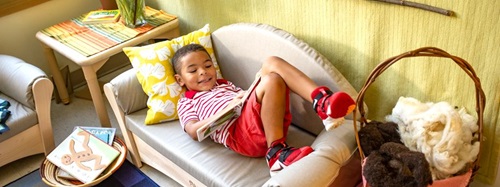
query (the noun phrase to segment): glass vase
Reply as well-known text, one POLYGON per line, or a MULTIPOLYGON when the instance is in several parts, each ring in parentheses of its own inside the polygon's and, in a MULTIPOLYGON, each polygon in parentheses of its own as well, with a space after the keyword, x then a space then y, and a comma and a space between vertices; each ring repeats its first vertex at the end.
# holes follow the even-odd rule
POLYGON ((103 10, 114 10, 118 9, 117 7, 116 0, 100 0, 102 7, 103 10))
POLYGON ((123 24, 128 27, 131 28, 139 27, 147 23, 144 13, 145 9, 145 1, 143 0, 116 0, 117 5, 120 12, 123 24))

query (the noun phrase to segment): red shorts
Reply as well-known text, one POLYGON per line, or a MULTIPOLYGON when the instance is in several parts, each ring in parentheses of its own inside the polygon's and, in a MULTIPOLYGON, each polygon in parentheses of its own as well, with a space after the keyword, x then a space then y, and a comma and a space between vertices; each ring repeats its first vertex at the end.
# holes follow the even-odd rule
MULTIPOLYGON (((257 102, 257 97, 254 89, 251 94, 248 100, 242 108, 241 115, 228 130, 229 131, 229 135, 226 141, 226 145, 231 149, 239 154, 251 157, 261 157, 265 156, 268 148, 264 130, 262 122, 260 116, 261 108, 261 104, 257 102)), ((286 94, 286 106, 284 119, 283 124, 283 133, 286 138, 288 128, 291 123, 292 116, 289 109, 289 90, 287 87, 286 94)))

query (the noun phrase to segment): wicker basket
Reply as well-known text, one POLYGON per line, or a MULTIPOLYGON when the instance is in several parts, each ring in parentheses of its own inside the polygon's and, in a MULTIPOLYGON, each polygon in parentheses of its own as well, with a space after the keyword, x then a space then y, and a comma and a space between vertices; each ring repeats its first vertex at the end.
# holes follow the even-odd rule
MULTIPOLYGON (((377 66, 375 68, 370 74, 360 91, 356 101, 359 112, 359 119, 361 128, 368 124, 363 104, 364 96, 365 93, 368 88, 376 79, 380 75, 388 68, 399 60, 410 57, 417 57, 421 56, 434 57, 443 57, 451 59, 464 70, 473 81, 475 85, 476 95, 475 97, 476 101, 476 110, 478 119, 477 123, 479 128, 477 133, 479 142, 482 141, 483 117, 485 101, 485 97, 480 81, 471 65, 461 58, 450 54, 438 48, 430 47, 424 47, 398 55, 388 59, 377 66)), ((471 170, 461 177, 467 177, 467 181, 465 183, 469 184, 479 168, 479 160, 482 144, 480 144, 479 153, 476 160, 472 164, 471 170)), ((361 147, 359 137, 358 135, 357 122, 356 120, 352 121, 354 125, 355 135, 361 159, 364 164, 365 156, 361 147)), ((442 179, 444 180, 433 181, 439 185, 434 184, 431 186, 439 186, 443 184, 450 184, 447 179, 442 179)), ((357 119, 357 110, 353 111, 354 119, 357 119)), ((455 177, 451 177, 457 180, 462 180, 455 177)))
POLYGON ((98 184, 110 176, 122 165, 126 158, 127 148, 124 142, 120 139, 116 137, 114 138, 113 147, 121 153, 103 172, 100 176, 93 181, 89 183, 85 184, 79 181, 75 181, 61 178, 57 176, 57 171, 58 173, 59 168, 46 159, 43 162, 40 168, 40 175, 42 179, 47 185, 52 186, 72 186, 76 187, 91 186, 98 184))

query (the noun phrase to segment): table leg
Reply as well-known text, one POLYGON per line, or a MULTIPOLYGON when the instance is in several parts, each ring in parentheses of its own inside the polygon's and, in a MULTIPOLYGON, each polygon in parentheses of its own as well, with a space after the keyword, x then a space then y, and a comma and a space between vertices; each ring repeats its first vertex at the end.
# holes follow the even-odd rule
POLYGON ((42 43, 42 46, 44 50, 45 55, 47 59, 48 64, 53 77, 54 82, 60 97, 61 101, 66 105, 70 103, 70 100, 69 95, 67 91, 66 85, 63 78, 58 66, 57 62, 53 49, 46 45, 42 43))
POLYGON ((99 118, 102 127, 111 127, 110 121, 108 115, 104 102, 102 95, 100 86, 99 85, 96 73, 97 71, 100 67, 107 59, 103 61, 95 64, 96 65, 98 65, 98 67, 92 66, 82 66, 82 69, 87 83, 89 88, 93 103, 96 109, 96 112, 99 118))

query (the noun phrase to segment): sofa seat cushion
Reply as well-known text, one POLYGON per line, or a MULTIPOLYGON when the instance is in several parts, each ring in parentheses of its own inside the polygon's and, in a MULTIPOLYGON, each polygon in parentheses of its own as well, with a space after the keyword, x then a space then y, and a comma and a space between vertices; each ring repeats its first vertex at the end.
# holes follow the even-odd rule
MULTIPOLYGON (((223 145, 214 143, 210 140, 199 142, 192 140, 182 129, 178 120, 163 123, 151 126, 147 126, 143 123, 147 109, 144 109, 126 116, 126 124, 129 130, 131 131, 149 145, 153 147, 160 153, 169 159, 201 182, 208 186, 244 186, 250 184, 262 185, 270 179, 269 170, 265 158, 254 158, 242 156, 224 147, 223 145)), ((311 145, 315 137, 300 130, 292 126, 289 131, 289 144, 293 146, 298 146, 311 145)))
POLYGON ((31 127, 37 123, 37 116, 35 111, 28 107, 20 103, 4 94, 0 93, 0 98, 8 101, 12 105, 8 109, 11 113, 10 117, 7 119, 6 124, 10 130, 1 134, 0 137, 0 143, 10 138, 31 127))

